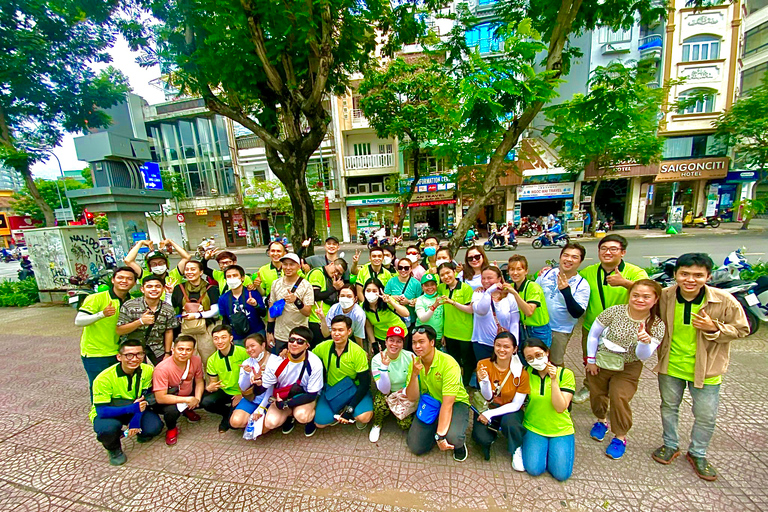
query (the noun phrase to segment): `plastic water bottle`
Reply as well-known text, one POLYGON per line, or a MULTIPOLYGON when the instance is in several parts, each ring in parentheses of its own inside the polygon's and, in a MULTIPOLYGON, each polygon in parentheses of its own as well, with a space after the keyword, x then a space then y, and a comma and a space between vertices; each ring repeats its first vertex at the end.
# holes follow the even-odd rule
POLYGON ((253 437, 255 428, 255 423, 254 421, 251 417, 248 422, 243 435, 243 439, 247 440, 251 440, 255 437, 253 437))

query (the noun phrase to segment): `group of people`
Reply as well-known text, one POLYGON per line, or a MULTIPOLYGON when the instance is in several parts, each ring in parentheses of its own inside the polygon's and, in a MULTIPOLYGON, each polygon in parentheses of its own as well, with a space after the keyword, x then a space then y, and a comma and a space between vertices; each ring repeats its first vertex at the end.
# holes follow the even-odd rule
POLYGON ((170 240, 161 242, 179 253, 182 261, 169 270, 167 257, 146 240, 138 243, 114 273, 111 290, 88 296, 75 320, 83 329, 80 354, 91 385, 93 427, 114 465, 125 463, 120 438, 134 434, 141 443, 166 430, 166 444, 177 443, 179 417, 197 422, 199 408, 220 416, 219 433, 237 427, 255 438, 278 428, 287 435, 300 423, 306 436, 337 424, 371 425, 369 439, 377 443, 388 415, 406 433, 407 446, 417 456, 433 449, 452 450, 455 461, 467 459, 466 433, 472 419, 472 437, 487 461, 499 433, 506 437, 512 468, 537 476, 547 471, 560 482, 571 477, 575 452, 575 432, 570 405, 588 400, 596 420, 589 436, 602 442, 609 430, 614 434, 604 453, 613 460, 623 457, 632 423, 631 400, 637 390, 643 362, 656 352, 664 444, 651 455, 656 462, 669 465, 679 454, 678 417, 684 389, 690 389, 695 420, 686 457, 700 478, 713 481, 718 475, 705 456, 714 429, 721 379, 727 368, 730 342, 749 333, 744 312, 732 296, 706 285, 714 264, 706 253, 687 253, 678 258, 675 270, 676 285, 663 290, 640 268, 625 261, 627 240, 612 233, 598 242, 598 262, 580 270, 587 250, 576 242, 562 248, 557 266, 532 274, 525 256, 513 253, 504 269, 491 263, 481 246, 469 247, 461 264, 436 238, 427 238, 421 246, 408 246, 400 259, 392 246, 372 247, 365 265, 356 250, 350 266, 339 254, 339 240, 330 236, 325 242, 325 254, 306 257, 288 252, 282 242, 271 242, 266 251, 271 261, 249 276, 229 251, 209 252, 199 262, 170 240), (585 380, 578 391, 574 372, 564 366, 566 347, 580 321, 585 380), (149 248, 144 267, 135 262, 140 248, 149 248), (142 295, 130 299, 129 291, 139 282, 142 295))

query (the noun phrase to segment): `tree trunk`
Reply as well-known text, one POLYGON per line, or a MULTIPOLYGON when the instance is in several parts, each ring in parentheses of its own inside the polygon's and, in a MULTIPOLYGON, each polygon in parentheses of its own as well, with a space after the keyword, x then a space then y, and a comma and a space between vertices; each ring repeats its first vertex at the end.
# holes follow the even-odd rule
MULTIPOLYGON (((315 214, 314 203, 306 185, 306 171, 308 158, 301 158, 294 156, 287 162, 283 164, 278 176, 283 183, 290 199, 292 208, 290 240, 296 252, 304 240, 313 239, 315 228, 315 214)), ((314 247, 311 243, 304 251, 303 256, 309 256, 314 254, 314 247)))
POLYGON ((590 213, 592 218, 592 222, 590 226, 590 233, 594 236, 596 231, 598 220, 596 206, 596 199, 598 190, 600 185, 602 181, 602 177, 598 177, 593 190, 591 199, 590 204, 590 213))
POLYGON ((159 229, 163 240, 167 239, 164 229, 165 212, 161 211, 160 219, 159 223, 154 214, 149 214, 149 218, 159 229))
POLYGON ((53 209, 50 207, 42 197, 37 188, 28 165, 28 164, 22 168, 18 167, 15 169, 21 174, 34 201, 41 210, 44 216, 46 227, 53 227, 56 225, 56 221, 53 209))
MULTIPOLYGON (((757 192, 758 186, 762 184, 767 178, 765 170, 761 169, 759 175, 761 179, 758 179, 753 187, 751 195, 751 200, 754 202, 757 198, 757 192)), ((754 215, 754 208, 750 209, 750 213, 746 215, 744 220, 740 229, 743 230, 747 230, 750 222, 754 215)))
POLYGON ((402 236, 405 217, 408 210, 408 205, 409 205, 417 187, 417 183, 420 178, 420 168, 421 152, 419 147, 417 146, 412 155, 414 172, 413 180, 409 188, 406 192, 401 201, 401 214, 398 220, 396 231, 397 236, 402 236))

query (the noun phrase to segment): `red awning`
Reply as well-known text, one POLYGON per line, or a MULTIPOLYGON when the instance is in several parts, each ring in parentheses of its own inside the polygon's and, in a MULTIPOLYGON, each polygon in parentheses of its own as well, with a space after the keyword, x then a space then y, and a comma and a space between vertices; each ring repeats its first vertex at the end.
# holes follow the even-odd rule
POLYGON ((418 207, 437 206, 442 205, 454 204, 458 201, 455 199, 447 199, 449 200, 444 200, 430 201, 410 203, 409 208, 418 207))

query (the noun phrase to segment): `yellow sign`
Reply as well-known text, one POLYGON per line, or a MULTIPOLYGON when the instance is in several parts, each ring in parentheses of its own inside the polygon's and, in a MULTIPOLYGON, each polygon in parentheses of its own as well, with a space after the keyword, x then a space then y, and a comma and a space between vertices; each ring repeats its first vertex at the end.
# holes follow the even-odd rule
POLYGON ((8 216, 4 213, 0 213, 0 236, 8 236, 11 234, 10 229, 9 223, 7 217, 8 216))
POLYGON ((208 214, 208 210, 204 208, 202 209, 197 209, 195 212, 197 216, 205 216, 208 214))

